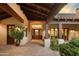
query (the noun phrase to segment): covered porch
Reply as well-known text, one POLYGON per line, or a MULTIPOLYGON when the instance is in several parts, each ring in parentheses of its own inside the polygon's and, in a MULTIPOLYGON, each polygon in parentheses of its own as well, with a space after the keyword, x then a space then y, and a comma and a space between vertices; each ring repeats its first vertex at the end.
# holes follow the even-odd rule
POLYGON ((55 15, 59 12, 61 8, 63 8, 64 5, 67 5, 65 4, 29 4, 25 3, 27 4, 0 4, 1 11, 0 14, 2 18, 1 17, 0 21, 1 19, 0 24, 1 22, 0 27, 0 36, 1 34, 0 41, 0 55, 28 55, 32 56, 30 55, 39 56, 43 56, 41 55, 47 56, 45 55, 56 56, 54 55, 58 56, 59 54, 59 52, 58 51, 54 51, 50 50, 50 44, 48 42, 50 41, 48 41, 49 39, 48 34, 48 30, 49 22, 51 22, 55 15), (15 46, 15 42, 14 38, 10 37, 9 33, 12 28, 15 28, 15 26, 18 26, 16 25, 24 27, 26 29, 25 32, 26 33, 21 41, 21 46, 17 47, 15 46), (39 43, 41 39, 43 43, 43 46, 40 46, 40 45, 36 43, 36 44, 31 41, 35 39, 39 40, 38 41, 39 43), (41 28, 40 26, 39 27, 35 26, 38 28, 30 27, 33 25, 40 25, 40 24, 44 25, 45 26, 41 28), (39 33, 35 33, 35 34, 32 32, 36 32, 34 31, 38 32, 40 31, 40 34, 42 34, 38 36, 39 33), (45 33, 45 36, 41 37, 43 34, 43 32, 44 31, 45 33), (35 22, 36 20, 37 22, 32 24, 32 22, 35 22), (43 30, 41 33, 40 28, 42 30, 43 30), (54 7, 53 9, 52 7, 53 7, 54 7), (52 9, 51 11, 51 7, 52 9), (39 38, 40 36, 40 40, 39 38), (37 9, 34 9, 35 8, 37 9), (55 12, 52 12, 53 11, 55 12), (34 36, 35 35, 37 36, 34 36))

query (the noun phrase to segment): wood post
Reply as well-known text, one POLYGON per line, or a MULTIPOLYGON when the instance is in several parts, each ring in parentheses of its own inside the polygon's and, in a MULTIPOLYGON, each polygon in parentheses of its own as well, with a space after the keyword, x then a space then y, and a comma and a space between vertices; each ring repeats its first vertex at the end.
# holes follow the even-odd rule
POLYGON ((59 35, 59 39, 62 39, 62 23, 59 23, 59 31, 58 29, 59 35))
POLYGON ((49 24, 46 24, 45 27, 45 39, 48 39, 49 38, 48 34, 49 24))

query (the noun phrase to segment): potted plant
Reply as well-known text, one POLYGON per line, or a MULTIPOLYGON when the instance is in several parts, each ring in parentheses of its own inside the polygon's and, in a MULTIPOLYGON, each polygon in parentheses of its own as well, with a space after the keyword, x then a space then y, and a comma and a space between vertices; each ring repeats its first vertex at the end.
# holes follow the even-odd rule
POLYGON ((10 36, 14 38, 16 43, 16 46, 19 46, 22 39, 23 39, 24 35, 24 28, 20 26, 16 26, 16 27, 10 30, 10 36))

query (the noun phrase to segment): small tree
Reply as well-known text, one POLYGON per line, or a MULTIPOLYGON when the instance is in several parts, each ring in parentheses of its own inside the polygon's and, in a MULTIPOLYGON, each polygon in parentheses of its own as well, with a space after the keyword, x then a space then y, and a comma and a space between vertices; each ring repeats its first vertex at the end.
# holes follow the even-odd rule
POLYGON ((24 28, 20 26, 16 26, 16 27, 10 30, 10 36, 14 38, 16 42, 16 46, 19 46, 22 39, 23 39, 24 33, 24 28))

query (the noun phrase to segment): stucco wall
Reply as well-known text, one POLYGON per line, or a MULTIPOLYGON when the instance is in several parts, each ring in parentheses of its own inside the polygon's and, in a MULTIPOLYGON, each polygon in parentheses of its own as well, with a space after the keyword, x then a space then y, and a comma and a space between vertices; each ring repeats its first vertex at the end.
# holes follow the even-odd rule
POLYGON ((6 37, 7 39, 6 32, 7 32, 6 27, 4 24, 0 24, 0 45, 5 45, 6 43, 6 37))
POLYGON ((9 7, 10 7, 21 17, 24 21, 24 25, 28 25, 28 19, 27 18, 21 9, 20 6, 15 3, 8 3, 9 7))
POLYGON ((22 23, 18 20, 13 17, 11 17, 9 18, 3 19, 1 22, 0 20, 1 24, 6 24, 4 25, 11 24, 22 25, 24 24, 22 23))
MULTIPOLYGON (((9 24, 22 25, 23 27, 23 23, 22 23, 18 20, 13 17, 5 19, 4 18, 1 22, 0 20, 0 45, 6 45, 7 41, 7 25, 9 24)), ((23 40, 22 42, 24 42, 23 40)))
POLYGON ((74 38, 79 38, 79 31, 71 30, 69 32, 69 40, 73 39, 74 38))

